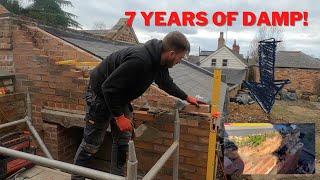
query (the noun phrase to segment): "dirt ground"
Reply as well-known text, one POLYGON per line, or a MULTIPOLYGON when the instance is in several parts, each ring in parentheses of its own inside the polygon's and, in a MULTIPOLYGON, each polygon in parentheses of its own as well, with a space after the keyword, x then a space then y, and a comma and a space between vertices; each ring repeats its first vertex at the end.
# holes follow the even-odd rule
MULTIPOLYGON (((315 123, 316 138, 315 136, 316 142, 315 148, 316 154, 316 171, 317 175, 312 175, 305 178, 308 179, 316 179, 320 178, 320 160, 320 139, 320 102, 312 102, 300 100, 296 101, 281 101, 277 100, 274 105, 274 106, 270 115, 265 114, 261 109, 257 103, 250 105, 241 105, 233 103, 229 103, 229 110, 228 115, 227 122, 257 122, 280 123, 315 123)), ((296 176, 292 176, 293 179, 300 179, 296 176)), ((263 177, 260 178, 263 179, 263 177)))

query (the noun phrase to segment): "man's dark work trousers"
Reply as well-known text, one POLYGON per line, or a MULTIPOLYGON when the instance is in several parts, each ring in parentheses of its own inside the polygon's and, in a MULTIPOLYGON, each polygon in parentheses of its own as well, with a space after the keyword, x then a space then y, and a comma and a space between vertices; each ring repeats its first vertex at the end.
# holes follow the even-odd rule
MULTIPOLYGON (((128 149, 128 143, 131 137, 131 132, 121 132, 107 107, 103 98, 98 96, 93 92, 89 85, 89 87, 86 93, 87 110, 85 118, 86 122, 82 141, 75 155, 74 164, 80 166, 87 167, 88 163, 99 149, 104 140, 106 130, 110 123, 111 129, 112 141, 111 166, 110 173, 118 175, 124 175, 124 166, 126 162, 126 158, 128 149)), ((129 104, 123 107, 123 111, 126 117, 130 119, 132 118, 132 108, 129 104)), ((81 176, 77 175, 72 175, 72 180, 84 180, 85 178, 81 176)))

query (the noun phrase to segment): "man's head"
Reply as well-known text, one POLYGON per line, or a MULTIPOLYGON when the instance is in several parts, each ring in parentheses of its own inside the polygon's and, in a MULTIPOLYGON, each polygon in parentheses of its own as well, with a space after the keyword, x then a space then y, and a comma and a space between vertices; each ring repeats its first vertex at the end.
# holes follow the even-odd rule
POLYGON ((181 33, 177 31, 174 31, 167 34, 162 41, 163 47, 161 57, 161 65, 166 66, 164 67, 170 68, 174 66, 175 64, 180 63, 182 59, 186 57, 189 54, 190 50, 190 45, 186 37, 181 33))

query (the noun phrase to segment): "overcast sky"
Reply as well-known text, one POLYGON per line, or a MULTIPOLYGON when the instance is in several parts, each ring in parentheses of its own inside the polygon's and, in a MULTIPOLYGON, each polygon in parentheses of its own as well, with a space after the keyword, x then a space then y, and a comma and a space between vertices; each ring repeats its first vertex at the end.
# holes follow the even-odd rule
MULTIPOLYGON (((309 11, 308 21, 310 26, 304 27, 300 22, 296 26, 283 28, 284 34, 284 45, 286 50, 302 51, 312 56, 320 58, 320 2, 319 0, 228 0, 139 0, 92 0, 88 1, 80 0, 71 0, 74 6, 73 8, 64 8, 68 11, 78 16, 77 21, 82 25, 83 29, 92 29, 95 22, 104 22, 109 29, 117 22, 119 18, 124 17, 125 11, 164 11, 168 12, 175 11, 179 12, 184 11, 191 11, 196 12, 201 11, 205 11, 209 14, 218 11, 237 11, 241 13, 243 11, 252 11, 256 12, 267 11, 309 11)), ((250 42, 254 37, 258 29, 256 26, 252 27, 243 27, 240 23, 236 23, 227 29, 226 27, 218 28, 209 23, 206 27, 170 27, 165 28, 151 26, 149 27, 144 26, 141 18, 135 18, 133 27, 140 42, 144 42, 152 38, 163 38, 166 33, 175 30, 179 30, 186 34, 191 44, 191 54, 198 54, 199 45, 202 50, 216 50, 217 46, 217 40, 220 31, 226 32, 228 30, 227 46, 231 47, 235 38, 240 46, 240 53, 246 55, 249 49, 250 42)), ((237 18, 241 19, 241 15, 237 18)))

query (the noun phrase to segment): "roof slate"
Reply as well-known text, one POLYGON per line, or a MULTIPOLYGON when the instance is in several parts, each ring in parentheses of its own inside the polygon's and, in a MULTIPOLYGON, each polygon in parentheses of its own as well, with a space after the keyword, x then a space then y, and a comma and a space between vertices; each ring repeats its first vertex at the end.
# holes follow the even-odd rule
POLYGON ((300 51, 278 51, 276 54, 275 68, 276 67, 280 67, 299 68, 305 68, 316 69, 320 69, 320 61, 318 61, 314 58, 300 51))
POLYGON ((200 51, 199 56, 208 56, 215 52, 216 51, 200 51))

